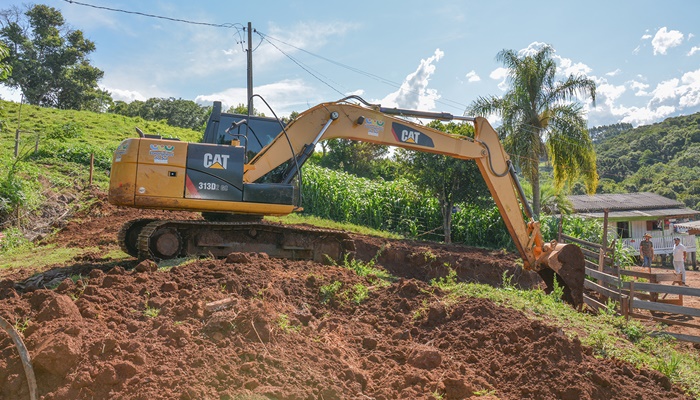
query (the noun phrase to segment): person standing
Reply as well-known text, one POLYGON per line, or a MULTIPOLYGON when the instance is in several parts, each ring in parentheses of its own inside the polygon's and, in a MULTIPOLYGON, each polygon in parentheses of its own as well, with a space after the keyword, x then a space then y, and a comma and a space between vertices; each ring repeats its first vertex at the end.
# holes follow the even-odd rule
POLYGON ((687 253, 686 248, 680 241, 679 237, 674 238, 673 259, 673 263, 676 274, 682 274, 682 285, 687 286, 686 284, 685 261, 687 253))
POLYGON ((649 240, 652 236, 648 233, 644 234, 642 242, 640 242, 640 257, 642 260, 642 267, 651 268, 651 265, 654 253, 653 243, 649 240))

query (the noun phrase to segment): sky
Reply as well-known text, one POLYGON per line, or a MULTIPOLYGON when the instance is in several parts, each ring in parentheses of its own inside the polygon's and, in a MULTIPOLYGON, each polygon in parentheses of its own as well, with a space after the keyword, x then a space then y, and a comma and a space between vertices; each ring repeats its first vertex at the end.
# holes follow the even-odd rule
MULTIPOLYGON (((562 80, 571 74, 584 75, 596 82, 595 107, 588 98, 580 98, 591 127, 625 122, 637 126, 660 122, 666 118, 700 112, 700 1, 694 0, 590 0, 585 2, 553 1, 382 0, 324 1, 310 0, 262 1, 202 0, 47 0, 39 2, 60 10, 70 28, 81 30, 97 47, 89 57, 92 64, 105 72, 99 86, 111 92, 113 99, 128 102, 156 97, 188 99, 204 105, 221 100, 225 107, 247 104, 247 33, 243 29, 250 22, 253 28, 252 47, 253 92, 255 109, 267 115, 284 116, 353 94, 383 106, 445 112, 460 116, 479 97, 502 96, 508 88, 505 70, 495 57, 502 49, 528 53, 550 44, 562 80)), ((0 85, 0 98, 19 101, 20 94, 0 85)), ((0 9, 27 4, 21 1, 3 0, 0 9)), ((491 116, 491 123, 497 125, 497 116, 491 116)))

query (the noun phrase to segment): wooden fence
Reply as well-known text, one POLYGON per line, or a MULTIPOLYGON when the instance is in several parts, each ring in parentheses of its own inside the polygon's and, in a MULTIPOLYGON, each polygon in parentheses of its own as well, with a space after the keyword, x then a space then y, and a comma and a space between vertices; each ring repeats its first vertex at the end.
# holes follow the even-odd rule
MULTIPOLYGON (((609 307, 608 300, 615 302, 615 312, 624 316, 671 325, 677 325, 700 330, 700 323, 694 319, 700 317, 700 309, 683 306, 683 296, 700 297, 700 289, 681 286, 681 277, 673 273, 656 273, 625 270, 614 266, 615 255, 613 250, 602 245, 585 241, 562 234, 560 234, 560 241, 580 245, 586 260, 586 273, 584 302, 594 313, 609 307)), ((681 340, 700 344, 700 336, 685 335, 668 332, 660 332, 681 340)))

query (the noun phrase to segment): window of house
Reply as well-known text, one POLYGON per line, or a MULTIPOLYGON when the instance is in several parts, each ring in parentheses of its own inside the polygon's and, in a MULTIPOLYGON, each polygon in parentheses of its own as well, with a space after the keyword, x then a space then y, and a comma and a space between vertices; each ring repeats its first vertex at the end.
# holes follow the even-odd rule
POLYGON ((663 230, 664 222, 663 220, 657 220, 653 221, 646 221, 646 227, 647 231, 658 230, 663 230))
POLYGON ((623 238, 628 238, 630 237, 630 233, 629 222, 625 221, 625 222, 620 221, 622 222, 617 222, 617 231, 618 237, 623 238))

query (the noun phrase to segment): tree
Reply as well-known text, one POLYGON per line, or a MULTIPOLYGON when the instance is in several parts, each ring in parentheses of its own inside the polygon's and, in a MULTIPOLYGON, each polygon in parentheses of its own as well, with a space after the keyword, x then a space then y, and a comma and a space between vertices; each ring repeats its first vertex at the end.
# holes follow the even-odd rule
POLYGON ((0 11, 0 38, 10 50, 9 61, 13 73, 4 83, 9 86, 21 90, 27 102, 34 105, 54 107, 65 109, 85 109, 102 112, 111 102, 111 97, 107 91, 99 89, 97 83, 103 76, 105 72, 89 64, 88 55, 95 50, 95 44, 84 37, 82 31, 66 28, 63 16, 57 9, 44 5, 34 5, 23 13, 16 7, 0 11))
MULTIPOLYGON (((460 202, 469 202, 474 203, 487 196, 490 198, 490 194, 476 163, 447 156, 397 148, 396 157, 401 165, 402 164, 413 182, 421 188, 431 193, 438 198, 443 219, 444 241, 451 244, 451 234, 453 207, 460 202)), ((442 131, 474 137, 474 131, 471 124, 458 124, 451 122, 445 125, 439 121, 433 121, 427 125, 442 131)))
POLYGON ((12 68, 8 61, 9 55, 9 49, 7 46, 0 42, 0 81, 7 79, 10 75, 12 71, 12 68))
POLYGON ((555 81, 556 65, 552 58, 553 48, 546 45, 534 54, 521 57, 514 50, 503 50, 497 54, 497 60, 503 63, 508 70, 509 89, 502 98, 494 97, 480 97, 471 105, 469 112, 478 115, 498 114, 503 118, 503 124, 499 133, 503 138, 505 147, 523 171, 523 176, 533 185, 533 212, 537 218, 540 213, 540 179, 539 164, 542 159, 549 159, 552 163, 555 186, 560 190, 565 182, 582 178, 589 193, 594 193, 597 182, 596 161, 592 142, 586 128, 587 123, 583 115, 582 106, 574 101, 577 94, 590 96, 595 102, 595 83, 587 77, 570 75, 565 81, 555 81))
POLYGON ((118 101, 113 104, 108 111, 111 113, 133 117, 140 117, 146 120, 165 120, 169 125, 179 127, 186 128, 198 131, 203 131, 208 117, 211 111, 211 107, 203 107, 190 100, 178 99, 172 98, 150 98, 145 102, 136 100, 129 103, 118 101))
POLYGON ((361 142, 345 139, 330 139, 323 142, 323 146, 327 147, 328 151, 323 150, 325 154, 320 161, 320 165, 327 168, 341 170, 355 175, 361 177, 373 179, 379 177, 386 178, 381 175, 381 172, 389 168, 385 166, 389 150, 388 146, 365 142, 361 142))

